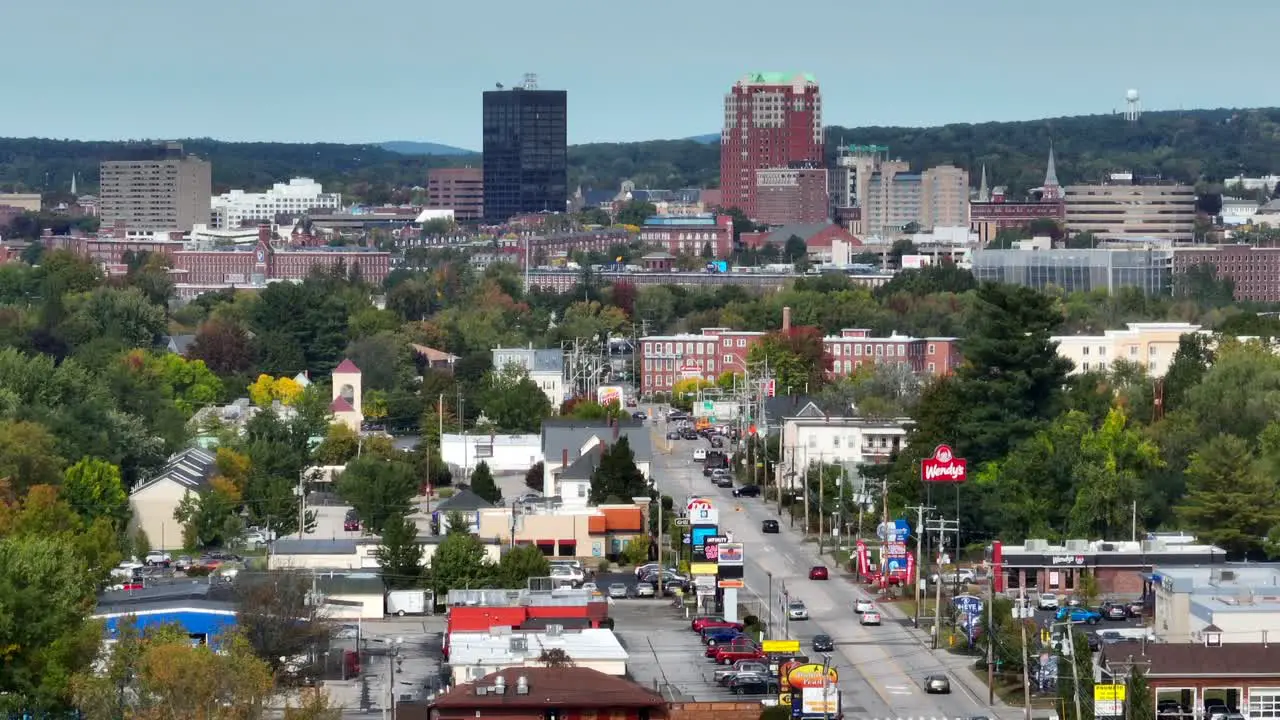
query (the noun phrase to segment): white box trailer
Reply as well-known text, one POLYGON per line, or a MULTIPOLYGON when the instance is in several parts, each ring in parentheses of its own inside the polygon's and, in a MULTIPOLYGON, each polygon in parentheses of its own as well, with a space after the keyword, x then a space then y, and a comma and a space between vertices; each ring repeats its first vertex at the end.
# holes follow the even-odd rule
POLYGON ((393 590, 388 592, 386 596, 386 614, 399 616, 410 615, 422 615, 427 613, 429 608, 426 590, 416 589, 414 590, 393 590))

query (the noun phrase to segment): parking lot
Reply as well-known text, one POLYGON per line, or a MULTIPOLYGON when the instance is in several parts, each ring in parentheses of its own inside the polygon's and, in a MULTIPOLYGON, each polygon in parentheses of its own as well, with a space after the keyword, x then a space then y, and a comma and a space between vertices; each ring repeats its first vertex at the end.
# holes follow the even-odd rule
POLYGON ((734 697, 730 691, 717 685, 712 677, 719 666, 704 656, 705 647, 698 636, 690 630, 690 620, 673 608, 669 602, 654 602, 643 598, 615 601, 610 612, 615 621, 615 634, 628 653, 628 672, 632 680, 661 693, 670 701, 701 701, 724 700, 734 697))

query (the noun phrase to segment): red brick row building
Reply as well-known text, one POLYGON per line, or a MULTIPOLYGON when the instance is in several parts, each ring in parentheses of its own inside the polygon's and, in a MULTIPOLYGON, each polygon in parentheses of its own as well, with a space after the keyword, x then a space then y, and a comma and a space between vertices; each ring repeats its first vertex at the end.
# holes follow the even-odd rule
POLYGON ((951 374, 960 363, 961 358, 958 349, 958 339, 947 337, 918 338, 894 334, 887 337, 873 337, 868 329, 843 329, 839 336, 824 337, 824 347, 831 362, 827 375, 832 378, 849 375, 865 366, 880 364, 906 364, 914 373, 931 376, 951 374))

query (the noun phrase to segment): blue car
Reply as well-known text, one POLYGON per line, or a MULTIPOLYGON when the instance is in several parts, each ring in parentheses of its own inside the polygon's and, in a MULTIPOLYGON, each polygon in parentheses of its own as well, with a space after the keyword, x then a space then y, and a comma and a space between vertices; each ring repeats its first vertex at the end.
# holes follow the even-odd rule
POLYGON ((714 627, 705 629, 702 633, 703 644, 712 645, 726 644, 741 636, 742 632, 736 628, 730 627, 714 627))
POLYGON ((1068 620, 1073 623, 1085 623, 1091 625, 1099 623, 1102 617, 1099 612, 1085 608, 1077 607, 1065 607, 1058 610, 1056 617, 1056 621, 1061 621, 1068 620))

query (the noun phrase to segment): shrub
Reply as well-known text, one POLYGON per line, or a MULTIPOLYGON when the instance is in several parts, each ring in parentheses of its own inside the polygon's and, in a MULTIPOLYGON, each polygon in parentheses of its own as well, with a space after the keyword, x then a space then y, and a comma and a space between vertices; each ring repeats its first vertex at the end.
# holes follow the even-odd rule
POLYGON ((601 558, 597 564, 597 572, 602 574, 609 572, 611 565, 610 561, 605 558, 601 558))
POLYGON ((437 491, 437 495, 440 500, 448 499, 453 496, 455 492, 453 488, 442 488, 437 491))

